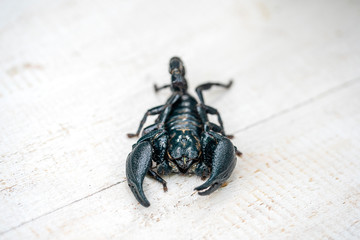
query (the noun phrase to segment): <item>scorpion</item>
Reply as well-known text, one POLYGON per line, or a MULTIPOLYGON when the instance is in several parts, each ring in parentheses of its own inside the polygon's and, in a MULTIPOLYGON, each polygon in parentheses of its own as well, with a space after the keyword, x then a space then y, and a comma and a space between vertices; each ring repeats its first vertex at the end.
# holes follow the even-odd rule
POLYGON ((205 181, 208 176, 207 181, 194 189, 200 195, 209 195, 226 183, 236 165, 236 155, 241 157, 241 152, 234 146, 230 140, 233 136, 225 134, 222 120, 218 110, 205 104, 202 91, 207 90, 214 86, 218 86, 227 89, 231 87, 232 80, 227 84, 209 82, 198 86, 196 90, 200 103, 187 92, 188 87, 185 75, 185 68, 182 61, 179 57, 172 57, 169 64, 169 72, 171 76, 171 83, 160 87, 154 85, 155 92, 169 87, 172 93, 165 104, 150 109, 145 113, 135 134, 127 134, 128 138, 138 137, 149 115, 158 115, 155 123, 147 127, 142 131, 142 135, 136 143, 132 146, 132 150, 127 157, 126 164, 126 173, 128 185, 139 203, 148 208, 150 204, 143 191, 143 180, 147 174, 162 184, 165 192, 167 191, 167 182, 160 176, 172 173, 195 174, 205 181), (209 121, 208 114, 217 115, 218 125, 209 121))

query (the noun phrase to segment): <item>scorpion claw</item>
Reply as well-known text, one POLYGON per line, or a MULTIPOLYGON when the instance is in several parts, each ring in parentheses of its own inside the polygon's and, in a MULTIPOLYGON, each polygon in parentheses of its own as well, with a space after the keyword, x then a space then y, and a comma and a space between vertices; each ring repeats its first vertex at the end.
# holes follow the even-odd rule
POLYGON ((208 195, 210 194, 222 186, 230 176, 236 164, 236 160, 235 149, 233 145, 229 139, 216 133, 212 132, 211 135, 213 135, 218 141, 217 145, 213 153, 212 158, 212 167, 211 174, 208 180, 203 184, 195 188, 195 190, 200 191, 198 195, 208 195))
POLYGON ((143 191, 141 185, 140 187, 135 185, 129 184, 129 186, 135 197, 139 203, 145 207, 149 207, 150 206, 150 202, 147 199, 143 191))
POLYGON ((200 186, 195 188, 196 191, 200 191, 197 193, 202 196, 208 195, 212 193, 218 189, 221 185, 219 183, 215 182, 216 183, 204 183, 204 184, 200 186))
POLYGON ((144 178, 148 171, 151 165, 152 159, 152 147, 149 141, 144 141, 135 145, 132 152, 128 155, 126 163, 126 172, 128 184, 130 188, 134 195, 141 205, 149 208, 150 204, 145 195, 143 191, 143 187, 142 186, 144 178))

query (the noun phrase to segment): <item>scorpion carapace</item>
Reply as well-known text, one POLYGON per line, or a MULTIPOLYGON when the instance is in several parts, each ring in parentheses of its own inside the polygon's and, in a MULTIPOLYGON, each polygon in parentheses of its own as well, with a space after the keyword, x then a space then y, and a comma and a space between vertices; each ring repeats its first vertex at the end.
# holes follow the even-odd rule
POLYGON ((240 156, 240 153, 225 134, 222 120, 219 113, 216 109, 205 104, 202 91, 207 90, 214 86, 230 88, 232 81, 227 84, 215 83, 206 83, 196 87, 196 92, 200 101, 199 102, 187 92, 187 82, 185 76, 185 68, 181 59, 176 56, 170 59, 169 70, 171 77, 171 84, 160 87, 154 86, 156 92, 162 89, 170 88, 172 93, 165 104, 149 109, 145 114, 135 134, 128 134, 129 138, 139 136, 148 115, 158 115, 155 123, 145 128, 140 139, 132 147, 132 152, 128 155, 126 163, 126 172, 128 184, 139 203, 146 207, 151 205, 145 196, 142 186, 145 175, 147 174, 163 184, 164 191, 167 191, 166 181, 159 175, 166 175, 171 173, 196 174, 204 180, 209 177, 205 183, 195 188, 201 196, 210 194, 222 186, 230 176, 236 164, 236 155, 240 156), (217 115, 219 125, 209 121, 207 114, 217 115))

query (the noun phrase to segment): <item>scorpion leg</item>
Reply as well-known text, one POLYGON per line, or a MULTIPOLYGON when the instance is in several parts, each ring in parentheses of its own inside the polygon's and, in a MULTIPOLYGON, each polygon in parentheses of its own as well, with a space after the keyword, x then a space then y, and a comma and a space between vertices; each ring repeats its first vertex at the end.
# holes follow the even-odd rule
MULTIPOLYGON (((216 109, 202 104, 198 104, 197 106, 197 110, 200 116, 201 120, 204 124, 205 129, 203 130, 207 131, 211 130, 215 132, 218 132, 224 135, 225 135, 224 129, 223 127, 223 123, 220 115, 216 109), (207 116, 208 113, 213 114, 217 114, 219 123, 220 123, 220 126, 217 125, 211 122, 209 122, 209 120, 207 116)), ((231 136, 227 136, 230 137, 231 139, 231 136)))
POLYGON ((156 123, 151 125, 150 125, 145 128, 144 129, 142 133, 142 137, 143 136, 153 131, 158 129, 158 125, 156 123))
MULTIPOLYGON (((223 128, 213 123, 208 121, 208 119, 206 111, 201 105, 198 105, 197 108, 199 114, 201 119, 204 124, 204 131, 207 132, 211 130, 212 131, 216 132, 221 133, 228 138, 231 139, 235 136, 231 135, 225 135, 223 128)), ((242 154, 235 146, 235 151, 236 155, 240 157, 242 154)))
POLYGON ((163 89, 171 87, 171 85, 170 84, 164 85, 160 87, 158 87, 155 83, 154 86, 154 91, 157 92, 163 89))
POLYGON ((165 192, 168 190, 167 187, 167 182, 162 178, 154 171, 150 169, 149 169, 148 173, 151 177, 160 182, 163 186, 164 193, 165 192))
POLYGON ((236 163, 236 157, 235 148, 229 139, 213 131, 203 133, 207 136, 202 138, 202 142, 209 151, 204 153, 207 156, 204 156, 204 163, 209 162, 211 157, 211 172, 210 176, 206 182, 200 186, 196 187, 195 190, 200 191, 198 195, 208 195, 216 190, 221 187, 230 176, 235 167, 236 163))
MULTIPOLYGON (((220 125, 221 131, 217 131, 217 132, 221 132, 224 136, 225 134, 223 124, 221 117, 217 109, 214 108, 206 105, 205 104, 202 91, 210 89, 213 86, 219 86, 227 89, 231 87, 233 83, 231 79, 228 84, 216 83, 206 83, 199 86, 196 89, 197 94, 200 100, 200 104, 198 105, 198 110, 202 119, 204 124, 206 123, 209 124, 208 121, 207 114, 217 115, 218 121, 220 125), (202 110, 200 109, 199 108, 202 108, 202 110)), ((234 136, 230 135, 226 137, 232 138, 234 136)))
MULTIPOLYGON (((221 132, 224 136, 225 134, 223 124, 223 122, 219 113, 218 110, 212 107, 204 105, 203 107, 205 108, 206 113, 214 115, 217 115, 218 121, 220 125, 221 130, 216 132, 221 132)), ((214 123, 213 125, 215 125, 214 123)))
POLYGON ((176 94, 174 94, 168 99, 165 105, 161 105, 150 109, 145 113, 143 118, 140 123, 139 127, 136 133, 134 134, 129 133, 129 134, 126 135, 130 138, 139 136, 141 130, 146 121, 146 120, 149 115, 153 115, 160 114, 158 119, 157 121, 158 123, 163 125, 164 124, 167 117, 171 111, 172 106, 180 97, 180 95, 176 94))
POLYGON ((206 113, 213 114, 217 115, 218 121, 220 124, 220 126, 218 126, 215 124, 209 122, 210 126, 213 131, 222 133, 225 136, 230 139, 232 139, 235 137, 232 135, 226 135, 224 129, 222 120, 220 115, 217 109, 213 108, 214 107, 206 106, 205 104, 206 113), (216 130, 219 129, 220 127, 220 130, 216 130))
POLYGON ((216 83, 207 83, 200 85, 197 88, 196 86, 196 91, 201 103, 204 104, 205 104, 202 92, 203 90, 207 90, 211 88, 213 86, 218 86, 226 88, 230 88, 233 82, 231 79, 228 84, 216 83))
POLYGON ((166 106, 165 105, 162 105, 155 107, 148 110, 144 115, 142 120, 141 121, 137 131, 135 134, 130 133, 126 135, 130 138, 139 136, 141 130, 146 121, 147 117, 150 115, 154 115, 159 114, 164 110, 166 106))
POLYGON ((237 156, 241 157, 242 156, 242 152, 239 151, 236 146, 234 146, 235 148, 235 152, 237 156))

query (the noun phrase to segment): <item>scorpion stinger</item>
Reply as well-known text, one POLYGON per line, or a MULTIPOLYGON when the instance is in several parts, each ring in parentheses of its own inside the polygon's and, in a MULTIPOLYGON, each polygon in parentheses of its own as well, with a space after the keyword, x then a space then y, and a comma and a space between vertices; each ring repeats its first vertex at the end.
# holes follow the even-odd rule
POLYGON ((128 137, 135 137, 139 135, 148 115, 158 115, 155 123, 145 128, 142 133, 142 137, 133 146, 133 150, 128 156, 126 163, 126 172, 128 184, 139 203, 146 207, 150 205, 143 191, 143 181, 146 174, 163 184, 164 191, 167 190, 166 181, 159 176, 172 173, 195 174, 204 179, 209 178, 205 183, 194 189, 199 191, 199 195, 208 195, 222 186, 228 180, 236 165, 236 155, 241 156, 225 133, 222 120, 218 110, 205 104, 202 91, 207 90, 214 86, 222 87, 227 89, 231 87, 232 81, 227 84, 217 83, 208 83, 200 85, 196 89, 200 103, 187 92, 188 87, 185 75, 185 68, 181 59, 177 57, 172 57, 169 64, 169 71, 171 75, 171 83, 160 87, 154 86, 155 92, 165 88, 170 88, 172 93, 165 104, 148 110, 144 115, 135 134, 128 134, 128 137), (209 121, 207 114, 217 115, 219 125, 209 121))

